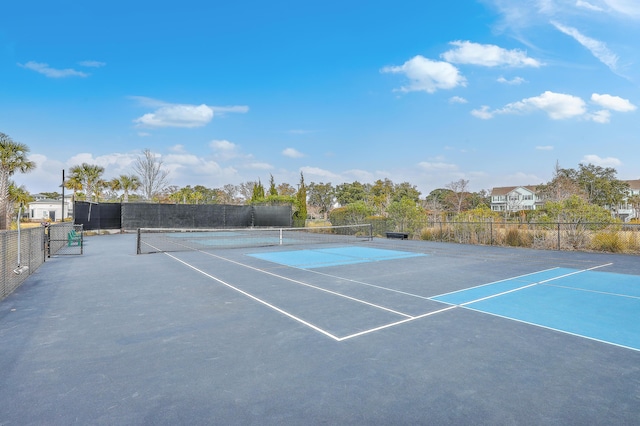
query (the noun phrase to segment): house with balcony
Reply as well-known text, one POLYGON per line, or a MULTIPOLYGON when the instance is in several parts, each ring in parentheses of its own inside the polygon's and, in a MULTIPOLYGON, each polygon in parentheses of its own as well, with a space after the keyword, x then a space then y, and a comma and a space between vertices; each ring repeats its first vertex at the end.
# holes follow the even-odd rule
POLYGON ((543 201, 537 197, 535 185, 528 185, 524 186, 504 186, 491 189, 491 209, 495 212, 517 212, 523 210, 535 210, 543 205, 543 201))
MULTIPOLYGON (((535 210, 540 208, 544 205, 544 200, 536 194, 536 186, 511 186, 509 187, 497 187, 492 189, 491 196, 491 210, 498 212, 515 212, 525 210, 535 210)), ((625 222, 640 218, 640 210, 639 205, 630 202, 633 196, 640 196, 640 179, 635 180, 622 180, 630 186, 625 201, 614 208, 609 207, 613 215, 625 222)))
POLYGON ((491 210, 498 212, 515 212, 525 210, 534 210, 542 205, 542 201, 538 199, 536 192, 536 186, 511 186, 507 187, 497 187, 492 189, 491 196, 491 210))
POLYGON ((640 197, 640 178, 635 180, 628 180, 622 181, 627 183, 629 187, 626 200, 617 207, 617 216, 625 222, 629 222, 631 220, 640 218, 640 212, 638 209, 638 204, 631 203, 632 197, 640 197))

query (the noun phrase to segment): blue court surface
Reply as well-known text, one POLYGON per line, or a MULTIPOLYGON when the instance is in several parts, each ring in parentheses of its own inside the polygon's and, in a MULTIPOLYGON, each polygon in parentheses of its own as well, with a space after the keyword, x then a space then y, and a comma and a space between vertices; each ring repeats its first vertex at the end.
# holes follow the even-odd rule
POLYGON ((556 268, 434 297, 433 300, 463 307, 612 344, 634 349, 640 350, 640 277, 620 274, 562 268, 556 268))
POLYGON ((294 267, 306 269, 345 265, 415 257, 425 256, 426 254, 367 247, 348 246, 346 247, 328 248, 297 250, 249 254, 249 256, 279 264, 294 267))

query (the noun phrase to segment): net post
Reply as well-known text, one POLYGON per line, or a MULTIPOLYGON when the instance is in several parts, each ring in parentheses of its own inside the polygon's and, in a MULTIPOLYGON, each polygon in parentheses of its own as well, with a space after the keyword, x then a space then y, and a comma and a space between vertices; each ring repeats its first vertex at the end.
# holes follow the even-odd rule
POLYGON ((139 227, 137 230, 137 235, 136 248, 137 246, 136 252, 137 250, 136 254, 141 254, 141 230, 139 227))
POLYGON ((282 245, 283 243, 283 229, 281 228, 279 228, 279 245, 282 245))
POLYGON ((369 224, 369 241, 373 241, 373 224, 371 224, 373 223, 369 224))

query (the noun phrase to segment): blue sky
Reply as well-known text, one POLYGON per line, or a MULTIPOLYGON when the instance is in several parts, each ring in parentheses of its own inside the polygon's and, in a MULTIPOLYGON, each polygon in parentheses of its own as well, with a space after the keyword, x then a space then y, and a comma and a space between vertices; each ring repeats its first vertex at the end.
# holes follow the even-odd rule
POLYGON ((639 118, 640 80, 640 3, 636 0, 461 0, 453 2, 357 0, 291 1, 120 1, 103 2, 34 0, 2 3, 0 12, 0 131, 29 146, 38 169, 13 179, 33 193, 59 190, 62 169, 84 162, 105 166, 105 178, 131 173, 134 160, 147 147, 162 158, 172 185, 202 185, 213 188, 255 180, 297 183, 302 170, 306 182, 369 182, 386 178, 415 185, 424 193, 465 178, 473 191, 500 186, 535 184, 550 181, 555 165, 576 169, 581 162, 616 168, 620 179, 640 179, 639 118))

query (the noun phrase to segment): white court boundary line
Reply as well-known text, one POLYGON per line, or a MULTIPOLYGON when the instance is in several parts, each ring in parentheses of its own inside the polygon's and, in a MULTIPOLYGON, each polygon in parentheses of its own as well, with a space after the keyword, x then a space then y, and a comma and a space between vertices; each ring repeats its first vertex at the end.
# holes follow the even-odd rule
MULTIPOLYGON (((457 304, 445 301, 433 300, 455 306, 465 307, 468 305, 518 291, 538 285, 545 284, 552 281, 593 270, 612 265, 614 263, 606 263, 608 264, 599 265, 589 268, 575 271, 547 279, 528 284, 523 286, 487 296, 466 302, 457 304)), ((435 298, 450 294, 463 292, 465 290, 461 290, 449 293, 447 293, 433 297, 435 298)), ((494 284, 511 280, 507 279, 494 282, 489 284, 494 284)), ((524 276, 536 274, 532 273, 512 278, 516 279, 524 276)), ((484 284, 480 286, 473 287, 468 290, 484 286, 484 284)), ((560 268, 552 268, 541 272, 542 272, 560 268)))
POLYGON ((259 272, 297 284, 315 289, 324 292, 360 303, 398 315, 403 316, 408 318, 412 318, 412 316, 404 313, 353 297, 320 287, 281 275, 259 268, 248 265, 220 256, 202 251, 200 252, 209 256, 213 257, 259 272))
MULTIPOLYGON (((611 265, 612 263, 605 264, 582 270, 576 271, 556 277, 527 285, 493 295, 460 304, 454 304, 442 309, 415 316, 402 313, 359 299, 319 287, 236 261, 201 250, 194 250, 206 255, 253 270, 334 295, 341 297, 406 317, 405 319, 341 337, 337 336, 274 305, 228 283, 166 252, 162 252, 177 261, 209 278, 226 286, 245 296, 266 306, 338 342, 364 335, 426 317, 461 307, 479 312, 484 312, 472 308, 468 308, 467 305, 484 300, 521 290, 535 285, 542 284, 565 277, 611 265)), ((469 288, 476 288, 523 277, 560 268, 556 267, 545 270, 518 276, 469 288)), ((353 280, 344 279, 353 282, 392 291, 394 290, 353 280)), ((424 297, 403 292, 396 292, 420 298, 424 297)), ((456 293, 465 290, 458 290, 447 294, 456 293)), ((318 274, 336 277, 331 275, 319 273, 318 274)), ((307 271, 309 270, 293 267, 297 269, 307 271)), ((448 302, 435 301, 441 303, 448 302)))
POLYGON ((470 307, 464 307, 466 309, 485 314, 518 322, 521 323, 538 327, 557 332, 598 342, 626 349, 634 350, 635 351, 640 352, 640 349, 620 344, 613 342, 600 339, 593 337, 580 334, 565 330, 563 330, 544 325, 502 315, 477 309, 470 307))
MULTIPOLYGON (((481 309, 468 306, 474 303, 489 299, 531 287, 535 285, 546 285, 556 287, 565 288, 578 291, 591 291, 583 289, 563 286, 546 283, 570 276, 612 265, 614 263, 608 263, 600 265, 566 274, 560 276, 530 284, 525 286, 467 302, 460 304, 451 304, 451 307, 460 307, 477 312, 526 324, 565 334, 583 338, 589 340, 639 352, 640 349, 593 337, 573 332, 552 327, 541 324, 490 312, 481 309)), ((634 296, 628 296, 596 291, 592 292, 625 297, 638 298, 634 296)))
POLYGON ((340 341, 340 338, 326 331, 315 325, 281 309, 276 306, 265 301, 222 280, 168 253, 164 252, 164 254, 192 269, 217 282, 243 295, 280 313, 312 329, 337 341, 340 341))
POLYGON ((483 287, 499 283, 508 281, 515 280, 540 273, 546 272, 558 269, 561 269, 558 267, 554 267, 548 269, 520 275, 516 276, 487 283, 482 284, 467 288, 444 293, 434 296, 429 299, 431 299, 457 293, 460 293, 465 291, 483 287))
POLYGON ((319 287, 248 265, 220 256, 200 250, 194 250, 206 255, 260 272, 279 278, 322 291, 341 297, 390 312, 405 317, 404 319, 341 337, 339 337, 311 323, 245 291, 190 264, 167 252, 162 253, 193 270, 263 305, 328 337, 338 342, 340 342, 388 328, 457 308, 457 306, 449 306, 442 309, 415 316, 399 312, 336 292, 319 287))
POLYGON ((593 293, 606 295, 626 298, 633 299, 640 299, 640 296, 636 296, 624 294, 610 292, 598 290, 587 289, 576 287, 567 286, 556 284, 544 284, 550 286, 572 290, 593 293))

